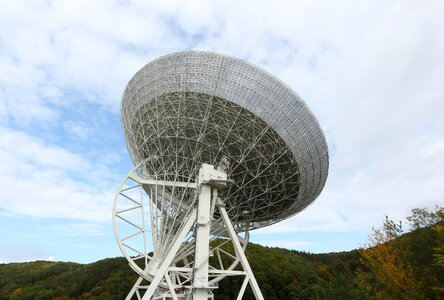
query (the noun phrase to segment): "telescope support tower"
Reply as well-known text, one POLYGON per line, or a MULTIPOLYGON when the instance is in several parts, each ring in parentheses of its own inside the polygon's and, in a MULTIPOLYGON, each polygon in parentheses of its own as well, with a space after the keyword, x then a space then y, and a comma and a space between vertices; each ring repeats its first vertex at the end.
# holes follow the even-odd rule
MULTIPOLYGON (((223 167, 215 169, 213 165, 203 164, 200 169, 197 181, 197 189, 198 197, 197 208, 193 209, 186 223, 178 233, 167 254, 154 271, 150 272, 152 276, 149 285, 141 283, 146 280, 143 275, 139 277, 125 300, 131 300, 135 295, 138 300, 163 299, 184 299, 203 300, 214 299, 213 290, 217 288, 218 281, 227 276, 245 276, 244 280, 238 295, 237 300, 241 300, 249 282, 256 299, 260 300, 264 299, 244 252, 248 238, 248 231, 244 239, 239 237, 227 213, 224 202, 218 197, 218 191, 226 185, 229 181, 223 167), (221 217, 225 236, 231 240, 234 251, 234 256, 237 262, 227 269, 216 269, 209 264, 210 250, 210 238, 213 216, 216 209, 221 217), (194 228, 195 239, 194 264, 191 269, 190 266, 178 267, 174 266, 174 259, 179 250, 183 246, 183 242, 188 233, 194 228), (176 284, 177 273, 190 272, 189 285, 185 286, 176 284), (233 270, 239 261, 244 271, 233 270), (168 288, 162 287, 162 283, 166 283, 168 288)), ((219 259, 220 253, 216 252, 219 259)))
POLYGON ((121 104, 122 124, 127 145, 134 167, 121 182, 114 201, 112 221, 117 242, 130 267, 140 276, 126 300, 166 299, 189 300, 213 299, 219 282, 228 276, 245 276, 236 300, 241 300, 249 283, 256 299, 263 299, 257 283, 244 253, 252 230, 265 227, 288 218, 303 210, 316 199, 324 187, 328 173, 328 149, 325 137, 316 118, 300 97, 290 88, 271 74, 245 61, 226 55, 203 51, 186 51, 169 54, 154 60, 146 65, 132 77, 125 89, 121 104), (228 177, 234 184, 227 184, 228 177))

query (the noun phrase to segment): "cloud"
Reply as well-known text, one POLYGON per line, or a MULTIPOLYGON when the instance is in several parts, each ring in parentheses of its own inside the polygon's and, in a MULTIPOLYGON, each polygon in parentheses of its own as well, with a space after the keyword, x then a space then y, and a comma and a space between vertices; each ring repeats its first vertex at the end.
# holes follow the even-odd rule
POLYGON ((86 139, 88 137, 93 133, 93 129, 83 122, 69 121, 65 121, 63 124, 64 128, 69 132, 78 137, 82 139, 86 139))
MULTIPOLYGON (((73 153, 68 150, 58 146, 52 145, 48 145, 41 139, 29 135, 24 132, 0 127, 1 147, 4 156, 11 155, 22 161, 26 161, 33 165, 58 169, 72 170, 77 171, 91 167, 88 161, 80 156, 73 153)), ((11 170, 17 170, 17 165, 15 168, 11 163, 11 170)), ((4 162, 9 162, 5 158, 4 162)))
MULTIPOLYGON (((444 179, 444 153, 441 145, 444 140, 444 86, 438 82, 444 75, 444 63, 441 57, 444 50, 444 39, 436 31, 444 25, 440 12, 443 7, 442 2, 432 2, 427 5, 402 5, 398 3, 384 7, 384 12, 378 5, 370 6, 358 10, 354 7, 338 9, 324 18, 308 15, 318 23, 306 34, 312 34, 322 40, 318 48, 308 51, 315 54, 314 64, 297 60, 289 61, 283 76, 306 100, 319 118, 327 137, 330 148, 330 172, 326 187, 320 198, 303 212, 291 219, 264 229, 265 232, 335 230, 347 231, 367 229, 382 222, 384 214, 396 219, 403 219, 413 207, 432 207, 434 203, 443 203, 444 193, 442 186, 444 179)), ((322 13, 322 8, 311 12, 322 13)))
POLYGON ((117 122, 120 98, 126 84, 133 74, 150 60, 170 52, 190 49, 211 50, 246 59, 277 75, 300 95, 314 112, 326 134, 330 150, 330 173, 324 192, 312 205, 295 217, 256 232, 270 233, 300 231, 316 232, 369 230, 383 220, 384 214, 402 220, 413 207, 432 206, 443 201, 444 163, 444 68, 443 1, 414 2, 342 1, 258 1, 253 5, 248 1, 74 1, 35 1, 31 4, 24 1, 1 3, 0 16, 0 200, 3 213, 51 218, 55 216, 90 221, 107 219, 117 181, 110 163, 115 167, 122 163, 123 141, 107 144, 117 126, 110 129, 109 122, 117 122), (90 154, 102 150, 104 156, 90 154))
MULTIPOLYGON (((49 231, 56 232, 65 236, 100 236, 104 235, 105 227, 95 223, 88 223, 84 223, 64 224, 55 225, 48 228, 49 231)), ((108 229, 110 228, 105 228, 108 229)))
POLYGON ((0 127, 0 160, 2 164, 0 171, 0 202, 3 212, 44 218, 65 218, 98 221, 108 220, 113 196, 112 186, 101 186, 101 181, 93 179, 95 167, 82 156, 55 145, 49 145, 40 139, 20 131, 16 131, 0 127))
POLYGON ((92 249, 97 247, 95 245, 82 243, 83 244, 75 244, 74 246, 75 248, 84 249, 92 249))
POLYGON ((36 248, 28 245, 18 244, 0 244, 0 263, 25 262, 40 260, 50 261, 54 261, 54 255, 50 253, 36 248))
POLYGON ((48 2, 39 0, 31 6, 26 1, 17 1, 2 5, 0 15, 0 46, 2 50, 0 54, 0 67, 2 71, 0 78, 0 96, 5 109, 7 119, 30 123, 54 121, 60 118, 60 108, 73 103, 63 94, 73 91, 84 96, 81 100, 95 102, 110 110, 117 111, 121 95, 128 78, 151 58, 174 49, 186 47, 178 35, 170 32, 170 28, 152 7, 147 7, 142 3, 129 6, 122 5, 117 2, 101 1, 96 2, 80 1, 74 4, 67 1, 48 2), (58 93, 47 95, 48 90, 58 93))

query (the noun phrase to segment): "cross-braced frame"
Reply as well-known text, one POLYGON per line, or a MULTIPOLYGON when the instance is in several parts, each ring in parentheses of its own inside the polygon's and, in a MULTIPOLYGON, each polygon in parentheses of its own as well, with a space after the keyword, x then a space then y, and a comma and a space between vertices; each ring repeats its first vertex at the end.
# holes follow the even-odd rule
MULTIPOLYGON (((140 276, 130 295, 140 298, 180 298, 190 292, 195 297, 212 297, 212 291, 225 276, 246 275, 240 296, 249 282, 254 292, 259 289, 243 253, 248 240, 248 231, 267 226, 294 215, 312 203, 324 187, 328 171, 328 151, 324 135, 315 117, 297 94, 276 78, 265 71, 244 61, 227 56, 208 52, 190 51, 166 55, 146 65, 129 81, 122 100, 122 122, 128 149, 136 168, 126 177, 117 194, 113 215, 116 235, 119 245, 131 266, 140 276), (229 178, 223 188, 211 186, 209 202, 198 201, 208 187, 199 185, 196 179, 203 165, 219 166, 229 178), (211 253, 220 266, 209 265, 200 270, 199 256, 206 261, 211 253), (198 213, 208 209, 211 217, 210 227, 200 223, 198 213), (200 293, 196 276, 202 277, 205 292, 200 293), (232 252, 227 251, 224 246, 230 239, 233 243, 232 252), (244 271, 234 269, 240 262, 244 271), (203 202, 211 206, 199 209, 203 202), (246 237, 240 238, 238 233, 244 233, 246 237)), ((260 290, 255 296, 261 300, 260 290)))
POLYGON ((242 222, 249 222, 251 229, 267 226, 286 218, 304 209, 318 196, 326 181, 328 170, 328 151, 324 136, 316 119, 302 100, 282 82, 266 72, 244 61, 223 55, 205 52, 192 51, 172 54, 158 59, 146 65, 129 82, 122 100, 122 122, 129 152, 135 164, 147 158, 158 158, 153 169, 170 172, 176 168, 186 171, 195 177, 202 163, 215 164, 224 157, 230 162, 229 176, 233 179, 233 184, 224 190, 229 216, 237 226, 243 226, 242 222))
POLYGON ((224 203, 218 192, 229 182, 225 173, 214 170, 213 166, 205 164, 201 165, 201 173, 207 176, 195 182, 189 179, 183 182, 178 179, 171 181, 169 176, 153 176, 146 173, 146 162, 142 162, 124 178, 114 201, 113 216, 114 231, 120 248, 132 267, 140 276, 126 299, 174 299, 185 298, 193 294, 193 299, 212 299, 213 291, 221 280, 227 276, 245 276, 244 282, 239 292, 240 300, 249 282, 257 299, 263 299, 256 281, 244 253, 249 238, 248 225, 243 237, 238 235, 226 211, 224 203), (224 178, 212 176, 212 173, 223 174, 224 178), (187 198, 192 199, 189 205, 184 203, 187 198), (239 262, 243 270, 237 270, 239 262), (211 263, 210 256, 216 257, 211 263), (220 218, 215 218, 216 212, 220 218), (194 293, 200 293, 200 297, 194 293))

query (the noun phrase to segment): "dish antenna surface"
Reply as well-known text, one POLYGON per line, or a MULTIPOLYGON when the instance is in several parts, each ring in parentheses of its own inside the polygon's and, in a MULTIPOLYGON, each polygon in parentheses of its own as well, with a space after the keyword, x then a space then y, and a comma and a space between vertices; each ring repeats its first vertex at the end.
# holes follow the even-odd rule
POLYGON ((244 253, 249 239, 249 231, 275 223, 296 214, 314 201, 324 187, 328 172, 328 151, 324 135, 315 117, 297 94, 271 74, 245 61, 228 56, 209 52, 187 51, 163 56, 149 63, 134 75, 126 87, 121 104, 122 122, 128 150, 135 166, 123 180, 116 194, 113 211, 113 224, 117 243, 130 264, 139 277, 126 299, 213 299, 219 281, 228 276, 245 276, 238 295, 241 300, 248 283, 257 299, 264 299, 244 253))

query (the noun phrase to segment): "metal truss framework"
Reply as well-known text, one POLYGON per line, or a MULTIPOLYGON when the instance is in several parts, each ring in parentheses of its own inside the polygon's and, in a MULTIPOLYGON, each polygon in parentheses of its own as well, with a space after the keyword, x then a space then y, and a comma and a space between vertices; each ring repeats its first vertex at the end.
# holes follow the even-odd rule
POLYGON ((243 237, 238 236, 226 211, 225 206, 218 193, 229 181, 222 165, 216 171, 212 165, 203 164, 196 182, 169 181, 164 178, 154 178, 144 175, 146 170, 143 162, 124 178, 115 199, 113 213, 114 232, 120 248, 132 268, 140 275, 126 299, 146 300, 151 299, 178 299, 191 297, 196 300, 214 299, 213 290, 218 287, 218 282, 227 276, 244 276, 244 280, 238 295, 238 300, 242 297, 249 282, 256 299, 264 299, 244 253, 249 237, 248 229, 243 237), (191 206, 187 206, 184 201, 189 195, 194 199, 191 206), (219 212, 220 218, 214 219, 215 212, 219 212), (125 234, 121 236, 120 231, 126 227, 125 234), (236 268, 240 262, 243 271, 236 268), (210 255, 216 258, 210 263, 210 255))
POLYGON ((244 61, 219 54, 192 51, 172 54, 158 59, 146 65, 129 82, 122 100, 122 122, 129 152, 135 164, 146 159, 151 159, 149 174, 176 174, 194 179, 202 163, 215 164, 225 158, 230 165, 228 176, 234 180, 223 192, 229 216, 237 228, 242 229, 248 222, 251 229, 267 226, 293 215, 308 206, 319 194, 325 183, 328 170, 328 151, 324 136, 316 119, 301 99, 283 83, 268 73, 244 61))
MULTIPOLYGON (((312 203, 324 187, 328 172, 328 151, 324 135, 316 119, 302 100, 288 87, 269 73, 244 61, 227 56, 208 52, 190 51, 171 54, 157 59, 143 67, 129 82, 123 96, 121 108, 123 126, 128 149, 135 167, 122 184, 115 200, 113 219, 117 241, 132 268, 141 276, 129 296, 146 299, 153 295, 153 299, 176 298, 192 293, 193 297, 211 297, 213 288, 226 276, 245 275, 243 291, 249 282, 254 291, 255 281, 242 250, 235 243, 241 241, 245 250, 249 230, 267 226, 294 215, 312 203), (199 219, 202 191, 196 182, 200 168, 207 163, 225 171, 229 180, 224 188, 212 186, 210 206, 211 225, 204 234, 199 219), (199 285, 195 280, 201 255, 207 262, 209 253, 217 256, 217 261, 208 264, 208 281, 200 296, 194 292, 199 285), (208 236, 207 250, 199 244, 199 236, 208 236), (235 270, 240 261, 244 271, 235 270), (243 232, 247 235, 243 239, 237 235, 243 232), (233 246, 226 248, 231 239, 233 246), (148 287, 144 281, 151 282, 148 287)), ((258 287, 257 299, 262 299, 258 287)))

